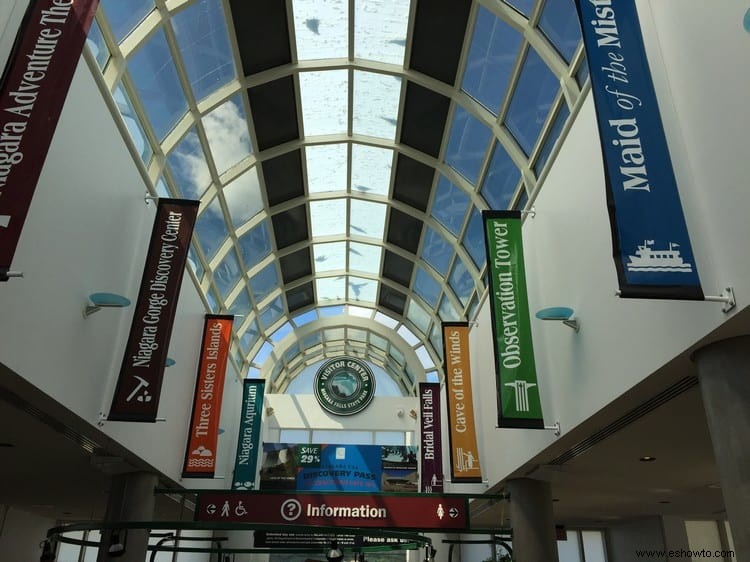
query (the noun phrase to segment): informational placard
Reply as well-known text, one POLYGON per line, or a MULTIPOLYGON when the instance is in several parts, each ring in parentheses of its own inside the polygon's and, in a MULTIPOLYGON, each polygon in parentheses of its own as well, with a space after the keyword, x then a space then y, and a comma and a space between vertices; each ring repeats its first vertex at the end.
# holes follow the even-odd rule
POLYGON ((499 427, 543 429, 544 425, 534 355, 526 283, 521 226, 521 215, 519 211, 483 211, 483 216, 487 254, 490 307, 492 321, 498 407, 498 423, 499 427))
POLYGON ((159 198, 139 293, 135 305, 135 310, 118 380, 108 417, 112 421, 155 422, 157 414, 168 348, 190 244, 199 204, 198 200, 163 199, 159 198))
POLYGON ((635 0, 576 0, 581 23, 600 135, 605 169, 605 180, 612 233, 614 258, 622 297, 704 300, 689 236, 642 36, 635 0))
POLYGON ((98 5, 98 0, 35 0, 30 3, 0 83, 0 280, 8 281, 7 277, 40 174, 46 158, 89 29, 98 5))
POLYGON ((243 395, 236 456, 232 482, 232 489, 241 490, 254 490, 258 463, 258 457, 260 453, 260 436, 262 411, 265 383, 265 379, 245 379, 243 383, 243 395))
POLYGON ((466 531, 468 526, 468 499, 464 497, 433 495, 425 496, 348 494, 274 494, 258 492, 214 491, 198 493, 195 515, 195 521, 225 522, 253 524, 307 525, 312 526, 406 529, 424 531, 466 531))
POLYGON ((442 438, 441 415, 440 383, 419 383, 420 417, 420 426, 421 444, 420 448, 421 462, 421 491, 425 493, 443 493, 443 484, 444 478, 442 460, 442 438))
POLYGON ((182 476, 210 478, 214 476, 216 464, 216 454, 221 407, 231 332, 234 316, 220 315, 205 315, 202 343, 195 389, 190 430, 182 476))
POLYGON ((468 322, 459 323, 442 323, 444 354, 444 361, 447 410, 449 425, 451 476, 453 483, 474 483, 482 481, 481 471, 474 416, 468 334, 468 322))

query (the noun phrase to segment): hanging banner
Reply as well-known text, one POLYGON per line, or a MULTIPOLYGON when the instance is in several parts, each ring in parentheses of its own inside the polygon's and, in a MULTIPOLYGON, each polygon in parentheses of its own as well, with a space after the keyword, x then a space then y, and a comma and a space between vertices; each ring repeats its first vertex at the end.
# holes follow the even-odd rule
POLYGON ((615 263, 622 297, 702 300, 704 296, 700 284, 645 50, 634 0, 577 0, 597 116, 602 148, 615 263))
POLYGON ((468 339, 468 323, 442 323, 444 354, 445 381, 447 400, 447 409, 449 424, 451 475, 453 483, 474 483, 482 481, 475 426, 468 339))
POLYGON ((9 270, 42 168, 94 15, 99 0, 62 1, 58 0, 38 0, 30 3, 0 83, 0 281, 9 279, 4 275, 9 270))
POLYGON ((155 422, 157 413, 168 348, 191 238, 200 201, 159 198, 155 219, 138 297, 123 360, 108 419, 114 421, 155 422))
POLYGON ((186 450, 182 476, 212 478, 215 472, 216 453, 220 415, 231 332, 234 316, 206 315, 205 319, 192 413, 190 432, 186 450))
POLYGON ((492 321, 499 419, 498 426, 509 428, 527 428, 542 429, 544 425, 536 372, 527 295, 521 228, 521 213, 517 211, 483 211, 490 292, 490 308, 492 321))
POLYGON ((444 479, 442 461, 442 435, 441 420, 440 383, 419 383, 420 415, 421 450, 421 492, 426 493, 442 493, 444 489, 443 484, 444 479))
POLYGON ((259 449, 262 411, 265 383, 265 379, 245 379, 243 385, 243 394, 236 457, 232 483, 232 490, 254 490, 255 486, 259 449))

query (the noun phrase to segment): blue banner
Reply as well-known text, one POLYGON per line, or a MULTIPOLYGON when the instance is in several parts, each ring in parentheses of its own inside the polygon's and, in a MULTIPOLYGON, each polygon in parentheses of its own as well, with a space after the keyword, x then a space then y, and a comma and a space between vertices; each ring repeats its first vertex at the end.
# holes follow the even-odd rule
POLYGON ((265 383, 265 379, 245 379, 243 386, 243 396, 235 466, 232 482, 232 490, 254 490, 255 486, 260 439, 262 409, 265 383))
POLYGON ((614 255, 622 297, 703 300, 703 295, 685 221, 648 63, 634 0, 576 0, 582 28, 604 159, 608 203, 613 239, 614 255))

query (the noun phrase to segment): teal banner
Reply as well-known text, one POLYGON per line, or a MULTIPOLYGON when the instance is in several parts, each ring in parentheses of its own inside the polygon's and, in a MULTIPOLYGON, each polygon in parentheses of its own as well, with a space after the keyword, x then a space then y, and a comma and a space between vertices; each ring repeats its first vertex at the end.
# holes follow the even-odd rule
POLYGON ((482 211, 483 218, 487 256, 496 376, 499 426, 509 428, 524 428, 543 429, 544 425, 534 357, 525 274, 521 227, 521 215, 519 211, 482 211))
POLYGON ((262 409, 265 383, 265 379, 244 379, 243 396, 235 466, 233 475, 232 486, 233 490, 255 490, 255 484, 259 451, 262 409))

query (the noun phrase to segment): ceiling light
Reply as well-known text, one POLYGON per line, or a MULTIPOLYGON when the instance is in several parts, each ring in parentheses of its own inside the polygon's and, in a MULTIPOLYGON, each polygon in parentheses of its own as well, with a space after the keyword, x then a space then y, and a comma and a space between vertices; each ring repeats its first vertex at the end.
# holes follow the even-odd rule
POLYGON ((652 456, 644 456, 639 459, 642 462, 652 462, 656 460, 656 458, 652 456))

